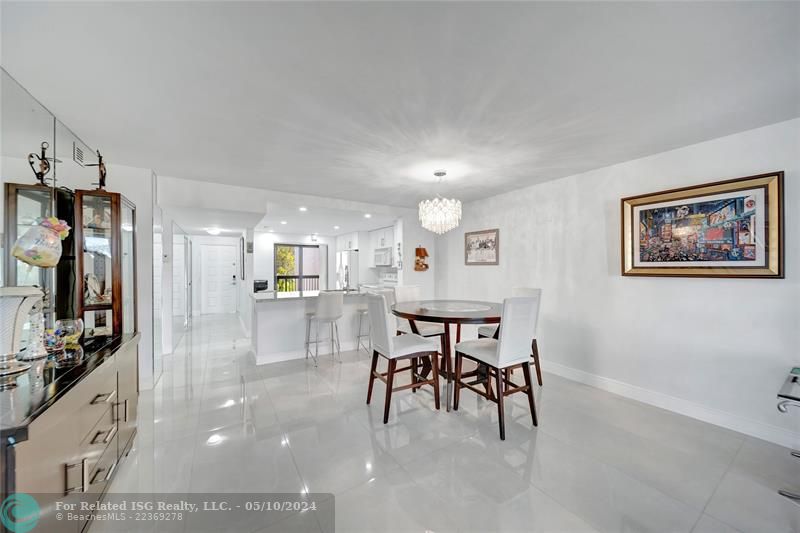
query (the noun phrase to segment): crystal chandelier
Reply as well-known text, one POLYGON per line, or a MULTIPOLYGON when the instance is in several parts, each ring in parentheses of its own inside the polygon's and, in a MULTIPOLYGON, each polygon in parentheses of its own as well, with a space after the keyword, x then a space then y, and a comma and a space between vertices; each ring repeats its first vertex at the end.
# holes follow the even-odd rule
MULTIPOLYGON (((461 200, 443 198, 437 195, 434 199, 424 200, 419 203, 419 219, 422 227, 437 234, 442 234, 455 228, 459 225, 462 214, 461 200)), ((439 184, 447 173, 443 170, 439 170, 433 174, 439 178, 439 184)))

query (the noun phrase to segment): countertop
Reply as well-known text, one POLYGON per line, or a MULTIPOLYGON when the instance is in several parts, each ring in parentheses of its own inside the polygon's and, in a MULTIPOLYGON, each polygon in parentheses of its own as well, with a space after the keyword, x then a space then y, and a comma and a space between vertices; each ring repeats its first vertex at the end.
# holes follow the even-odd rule
MULTIPOLYGON (((318 295, 298 296, 282 296, 278 297, 276 291, 263 291, 256 293, 251 293, 250 295, 253 300, 257 302, 264 302, 287 301, 316 299, 318 295)), ((357 296, 361 296, 365 293, 362 293, 357 290, 349 290, 347 291, 335 291, 344 293, 344 297, 357 296)))
POLYGON ((0 391, 0 435, 3 444, 27 440, 27 426, 99 366, 105 363, 124 346, 132 342, 138 342, 140 334, 136 333, 109 338, 97 339, 86 345, 83 356, 78 363, 61 366, 56 362, 47 358, 31 362, 31 367, 27 372, 0 378, 0 385, 8 388, 0 391))

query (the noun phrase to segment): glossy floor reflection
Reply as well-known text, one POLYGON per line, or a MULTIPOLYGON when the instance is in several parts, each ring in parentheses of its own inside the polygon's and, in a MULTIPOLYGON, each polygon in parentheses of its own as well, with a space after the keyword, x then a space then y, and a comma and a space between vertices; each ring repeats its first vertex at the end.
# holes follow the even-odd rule
MULTIPOLYGON (((165 373, 155 389, 141 394, 139 435, 129 459, 122 466, 110 490, 118 492, 329 492, 335 495, 336 532, 433 531, 674 532, 800 532, 800 506, 775 494, 782 485, 800 486, 800 461, 790 459, 787 449, 547 374, 537 394, 541 426, 533 430, 523 394, 507 403, 507 441, 498 439, 495 407, 465 391, 459 412, 434 411, 431 393, 403 391, 395 395, 388 425, 381 424, 383 384, 377 383, 372 406, 364 405, 369 363, 365 352, 346 352, 340 365, 323 356, 317 368, 303 360, 256 367, 236 316, 198 317, 175 353, 165 357, 165 373)), ((241 524, 138 524, 136 531, 320 532, 332 529, 315 513, 296 513, 241 524)), ((92 531, 111 531, 107 524, 98 523, 92 531)))

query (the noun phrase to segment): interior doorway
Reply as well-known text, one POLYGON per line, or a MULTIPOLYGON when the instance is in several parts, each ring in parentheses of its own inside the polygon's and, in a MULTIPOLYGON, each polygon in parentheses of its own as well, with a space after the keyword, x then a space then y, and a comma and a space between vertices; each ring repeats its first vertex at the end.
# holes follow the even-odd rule
POLYGON ((200 250, 201 287, 201 314, 220 314, 237 312, 237 248, 232 245, 222 245, 202 244, 200 250))

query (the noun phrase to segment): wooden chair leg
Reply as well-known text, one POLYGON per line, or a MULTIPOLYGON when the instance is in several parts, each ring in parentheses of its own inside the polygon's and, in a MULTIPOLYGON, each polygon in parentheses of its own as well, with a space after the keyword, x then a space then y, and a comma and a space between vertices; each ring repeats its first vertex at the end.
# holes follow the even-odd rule
POLYGON ((500 369, 495 368, 495 375, 497 392, 498 412, 500 439, 505 441, 504 409, 504 392, 505 388, 500 369))
POLYGON ((460 353, 456 351, 455 354, 455 376, 454 389, 453 410, 457 412, 459 405, 460 393, 460 389, 463 359, 460 353))
POLYGON ((542 387, 542 377, 540 361, 539 356, 538 344, 536 339, 533 339, 532 344, 532 356, 534 360, 535 368, 537 376, 538 385, 542 387))
POLYGON ((373 389, 375 378, 375 373, 377 368, 378 358, 378 351, 373 351, 369 381, 367 399, 366 403, 370 404, 373 389))
MULTIPOLYGON (((417 378, 416 378, 418 366, 418 357, 413 357, 410 362, 411 372, 411 383, 413 384, 417 383, 417 378)), ((412 387, 412 392, 415 394, 420 387, 412 387)))
POLYGON ((523 371, 526 387, 526 391, 530 408, 533 426, 538 426, 538 420, 536 412, 534 396, 533 395, 532 381, 530 373, 530 364, 531 363, 527 362, 523 364, 523 371))
POLYGON ((506 367, 503 371, 505 381, 508 382, 511 380, 511 369, 507 368, 506 367))
POLYGON ((439 383, 438 360, 438 354, 434 352, 430 356, 430 361, 432 369, 433 378, 434 386, 434 391, 435 407, 438 411, 440 408, 440 387, 439 383))
POLYGON ((388 421, 392 391, 393 387, 393 380, 397 362, 394 358, 389 360, 388 372, 386 380, 386 391, 383 422, 385 425, 388 421))

